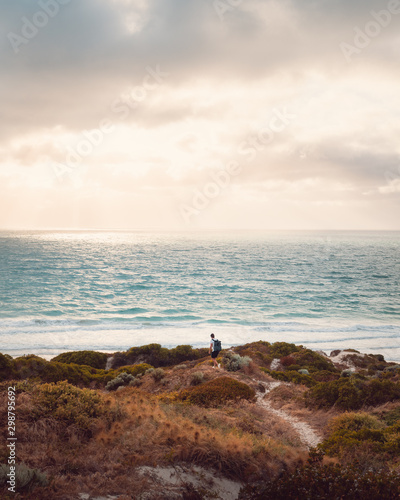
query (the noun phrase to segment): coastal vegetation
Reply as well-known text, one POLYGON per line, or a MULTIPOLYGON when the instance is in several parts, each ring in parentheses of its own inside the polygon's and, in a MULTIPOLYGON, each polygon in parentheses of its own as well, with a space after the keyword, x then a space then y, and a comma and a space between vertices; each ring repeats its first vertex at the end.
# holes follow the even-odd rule
POLYGON ((133 347, 125 352, 119 352, 114 354, 112 363, 112 367, 115 368, 126 365, 130 365, 140 363, 147 363, 156 368, 177 365, 183 362, 193 360, 197 360, 202 358, 208 354, 208 349, 204 348, 198 349, 194 349, 189 345, 180 345, 171 349, 164 348, 159 344, 150 344, 145 346, 133 347))
POLYGON ((242 399, 252 400, 255 396, 255 391, 246 384, 229 377, 223 376, 204 383, 198 387, 187 389, 179 393, 179 399, 199 406, 206 407, 218 406, 227 402, 236 402, 242 399))
MULTIPOLYGON (((400 488, 400 365, 386 362, 381 355, 365 355, 353 350, 333 352, 331 356, 292 344, 260 341, 222 351, 219 357, 220 369, 214 369, 206 349, 194 349, 189 345, 167 350, 156 344, 133 348, 123 353, 106 354, 89 351, 62 354, 50 361, 31 355, 14 358, 0 353, 0 415, 3 437, 7 435, 7 387, 15 387, 18 442, 17 453, 19 467, 16 479, 20 499, 71 498, 114 495, 118 498, 173 498, 200 499, 219 498, 218 485, 222 478, 238 486, 236 498, 243 500, 302 498, 324 499, 395 498, 400 488), (313 428, 320 436, 318 447, 309 447, 284 415, 293 415, 313 428), (178 466, 188 468, 178 485, 168 482, 158 483, 143 471, 172 470, 178 466), (204 478, 211 470, 216 483, 207 486, 204 478)), ((9 454, 5 439, 0 446, 0 496, 7 500, 15 497, 7 489, 7 461, 9 454)))
POLYGON ((107 360, 107 354, 93 351, 78 351, 62 353, 51 360, 54 362, 67 363, 72 363, 80 365, 85 365, 90 366, 97 369, 105 369, 107 360))

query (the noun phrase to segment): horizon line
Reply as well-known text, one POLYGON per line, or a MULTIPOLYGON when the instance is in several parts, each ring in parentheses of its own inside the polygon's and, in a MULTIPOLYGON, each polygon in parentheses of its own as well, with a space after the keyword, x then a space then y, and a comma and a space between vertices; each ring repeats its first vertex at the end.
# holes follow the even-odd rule
POLYGON ((338 228, 333 229, 317 228, 303 228, 299 229, 289 228, 278 229, 266 228, 217 228, 183 229, 173 228, 169 229, 157 228, 93 228, 61 227, 39 228, 0 228, 0 232, 20 232, 24 231, 63 232, 135 232, 170 232, 189 233, 212 232, 298 232, 377 232, 400 232, 400 229, 382 229, 338 228))

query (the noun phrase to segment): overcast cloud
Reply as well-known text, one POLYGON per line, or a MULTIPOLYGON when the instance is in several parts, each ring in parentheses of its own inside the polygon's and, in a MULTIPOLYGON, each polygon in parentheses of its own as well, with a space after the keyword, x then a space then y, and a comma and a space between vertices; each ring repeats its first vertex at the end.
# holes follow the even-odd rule
POLYGON ((0 228, 139 228, 192 229, 211 228, 306 229, 399 229, 400 173, 400 101, 399 92, 400 1, 286 0, 133 0, 3 0, 0 5, 1 52, 0 189, 0 228))

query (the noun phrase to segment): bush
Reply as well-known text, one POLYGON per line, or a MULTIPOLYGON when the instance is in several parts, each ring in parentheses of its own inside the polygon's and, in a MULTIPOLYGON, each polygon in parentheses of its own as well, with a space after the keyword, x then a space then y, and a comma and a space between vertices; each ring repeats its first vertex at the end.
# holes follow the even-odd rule
POLYGON ((342 430, 349 431, 358 431, 365 428, 370 429, 382 429, 384 426, 382 422, 377 418, 367 413, 359 412, 361 413, 348 412, 350 413, 345 413, 337 417, 333 418, 329 425, 329 429, 331 433, 334 433, 342 430))
POLYGON ((291 344, 283 342, 276 342, 272 344, 271 344, 269 348, 269 354, 274 358, 278 358, 280 359, 287 356, 300 350, 300 347, 298 347, 294 344, 291 344))
POLYGON ((158 382, 163 378, 165 377, 165 371, 161 368, 157 368, 151 372, 151 375, 156 382, 158 382))
POLYGON ((348 410, 355 410, 359 409, 364 405, 376 406, 391 401, 400 399, 400 383, 387 380, 380 380, 376 379, 370 380, 363 380, 356 376, 352 376, 349 378, 341 378, 337 380, 324 383, 319 383, 314 387, 310 389, 306 395, 307 404, 321 408, 336 406, 341 409, 348 410))
POLYGON ((331 456, 336 456, 343 460, 360 460, 363 456, 367 454, 375 457, 375 461, 380 461, 383 465, 387 460, 388 456, 398 457, 400 449, 400 423, 387 427, 384 422, 375 417, 365 413, 347 413, 332 419, 329 428, 329 432, 327 437, 319 447, 331 456))
POLYGON ((288 355, 290 356, 285 356, 280 359, 280 363, 285 367, 296 364, 296 359, 292 356, 288 355))
POLYGON ((111 391, 115 390, 120 387, 129 385, 131 386, 135 386, 140 384, 140 381, 132 375, 127 373, 128 372, 122 372, 115 378, 108 382, 105 388, 106 390, 111 391))
POLYGON ((197 385, 201 384, 204 380, 204 373, 199 371, 193 373, 191 379, 191 385, 197 385))
MULTIPOLYGON (((17 464, 15 473, 16 486, 15 491, 28 490, 32 490, 36 486, 48 486, 48 481, 46 475, 37 469, 33 469, 29 468, 24 464, 17 464)), ((0 464, 0 486, 6 487, 9 479, 7 475, 9 472, 9 466, 4 464, 0 464)))
POLYGON ((38 420, 44 418, 52 418, 62 422, 68 426, 73 425, 84 431, 89 436, 91 436, 96 419, 108 414, 110 410, 107 409, 100 395, 93 391, 86 389, 80 389, 71 385, 65 382, 38 385, 33 395, 35 406, 31 413, 34 420, 38 420))
POLYGON ((228 371, 237 371, 246 366, 249 366, 250 362, 252 361, 250 357, 246 356, 243 357, 238 354, 235 354, 231 352, 226 352, 222 360, 223 364, 228 371))
POLYGON ((36 356, 26 356, 15 360, 16 379, 33 379, 43 382, 54 383, 65 380, 75 385, 83 386, 87 386, 92 382, 101 385, 113 378, 114 374, 83 365, 67 364, 56 362, 49 362, 36 356))
POLYGON ((337 372, 337 373, 326 370, 321 370, 317 372, 313 372, 311 375, 313 379, 317 382, 331 382, 332 380, 336 380, 340 377, 340 373, 337 372))
POLYGON ((286 382, 291 382, 296 384, 300 384, 304 385, 308 387, 313 387, 316 383, 313 378, 309 375, 305 375, 292 370, 284 371, 276 371, 261 367, 260 369, 264 372, 276 379, 286 382))
POLYGON ((189 345, 181 345, 171 349, 164 348, 159 344, 150 344, 138 347, 133 347, 126 352, 114 354, 113 367, 119 367, 125 365, 145 362, 150 364, 155 367, 163 367, 181 363, 187 361, 196 360, 207 356, 208 352, 208 348, 194 349, 189 345))
POLYGON ((177 370, 186 369, 187 367, 188 366, 184 364, 180 364, 175 366, 174 365, 173 370, 177 370))
POLYGON ((69 364, 72 363, 79 365, 85 365, 90 366, 97 369, 105 369, 107 360, 107 354, 94 351, 79 351, 62 353, 51 360, 54 362, 57 362, 69 364))
POLYGON ((300 348, 297 352, 293 354, 296 364, 303 368, 307 369, 311 372, 319 371, 323 370, 325 371, 336 372, 338 371, 331 361, 327 359, 322 355, 309 349, 300 348))
POLYGON ((399 422, 400 422, 400 406, 397 407, 387 412, 382 415, 382 420, 388 425, 393 425, 399 422))
POLYGON ((14 365, 13 358, 12 360, 11 356, 0 353, 0 381, 7 380, 8 378, 12 378, 12 376, 14 365))
POLYGON ((246 384, 238 381, 229 377, 224 376, 202 384, 197 387, 181 391, 177 398, 179 399, 197 405, 207 407, 217 406, 232 401, 236 401, 243 399, 252 400, 255 396, 255 391, 246 384))
POLYGON ((329 425, 329 433, 327 438, 320 444, 320 448, 325 452, 332 456, 337 456, 341 458, 344 456, 350 456, 354 461, 360 453, 358 449, 362 448, 362 454, 369 450, 369 453, 376 453, 383 452, 384 434, 383 430, 384 426, 377 418, 364 413, 346 413, 333 419, 329 425))
POLYGON ((142 364, 138 364, 129 366, 125 366, 118 369, 114 371, 109 371, 105 373, 116 373, 117 375, 123 372, 129 373, 130 374, 136 377, 139 377, 146 373, 150 370, 151 371, 155 369, 149 365, 145 363, 140 363, 142 364))
POLYGON ((80 365, 72 363, 64 363, 53 361, 49 362, 35 355, 30 355, 17 358, 14 362, 13 370, 9 375, 9 379, 12 377, 17 380, 34 379, 42 382, 53 383, 65 380, 70 383, 79 386, 88 386, 91 384, 97 386, 102 386, 118 376, 121 372, 126 372, 136 377, 141 374, 145 373, 147 369, 151 368, 150 365, 144 363, 131 366, 123 367, 117 370, 100 370, 87 365, 80 365))
POLYGON ((257 500, 272 499, 276 500, 299 499, 328 500, 337 500, 344 499, 359 500, 366 499, 371 500, 396 499, 400 490, 400 474, 383 470, 376 472, 370 471, 363 473, 355 466, 342 466, 338 464, 322 465, 322 456, 312 452, 307 465, 296 468, 295 472, 285 471, 278 479, 270 480, 256 486, 247 487, 241 490, 240 500, 257 500))

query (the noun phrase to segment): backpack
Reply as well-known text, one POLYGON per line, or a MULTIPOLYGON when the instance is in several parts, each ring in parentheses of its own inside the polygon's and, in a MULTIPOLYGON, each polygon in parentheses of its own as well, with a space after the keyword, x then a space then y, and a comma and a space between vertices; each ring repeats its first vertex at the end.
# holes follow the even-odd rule
POLYGON ((221 351, 222 347, 221 346, 221 341, 220 341, 216 339, 214 339, 214 352, 218 352, 221 351))

